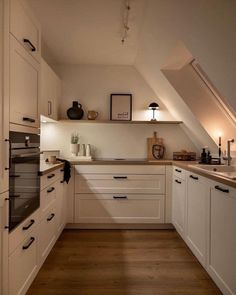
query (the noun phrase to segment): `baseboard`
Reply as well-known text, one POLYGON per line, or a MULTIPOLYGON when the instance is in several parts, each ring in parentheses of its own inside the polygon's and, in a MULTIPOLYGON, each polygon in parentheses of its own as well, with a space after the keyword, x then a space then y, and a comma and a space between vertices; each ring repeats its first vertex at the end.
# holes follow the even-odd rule
POLYGON ((171 223, 159 224, 90 224, 68 223, 65 228, 68 229, 174 229, 173 225, 171 223))

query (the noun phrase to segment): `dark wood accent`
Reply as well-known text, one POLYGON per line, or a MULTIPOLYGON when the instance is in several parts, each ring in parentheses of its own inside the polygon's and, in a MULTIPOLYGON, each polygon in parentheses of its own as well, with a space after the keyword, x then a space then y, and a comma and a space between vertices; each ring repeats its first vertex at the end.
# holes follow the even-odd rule
POLYGON ((215 295, 222 294, 177 233, 173 230, 65 230, 57 242, 29 290, 27 295, 50 295, 54 294, 59 295, 76 295, 80 294, 93 295, 117 295, 115 294, 124 295, 132 294, 143 295, 165 295, 169 294, 188 295, 215 295))

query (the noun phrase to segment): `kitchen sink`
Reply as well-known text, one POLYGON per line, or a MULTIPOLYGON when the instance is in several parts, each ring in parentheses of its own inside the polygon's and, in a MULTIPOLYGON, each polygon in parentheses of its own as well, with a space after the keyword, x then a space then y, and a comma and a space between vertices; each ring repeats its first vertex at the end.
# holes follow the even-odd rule
POLYGON ((190 165, 193 167, 200 170, 207 171, 211 173, 234 180, 236 180, 236 166, 217 165, 207 165, 199 164, 197 165, 190 165))

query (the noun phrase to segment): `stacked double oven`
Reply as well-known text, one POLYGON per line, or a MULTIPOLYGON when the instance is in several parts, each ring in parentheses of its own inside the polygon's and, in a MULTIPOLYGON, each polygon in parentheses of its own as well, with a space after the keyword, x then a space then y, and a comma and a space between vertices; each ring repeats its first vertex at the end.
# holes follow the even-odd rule
POLYGON ((9 207, 9 229, 12 230, 25 219, 33 213, 40 205, 40 178, 39 174, 40 166, 40 136, 35 134, 31 134, 16 132, 10 132, 10 136, 9 165, 10 169, 9 174, 9 198, 10 202, 9 207))

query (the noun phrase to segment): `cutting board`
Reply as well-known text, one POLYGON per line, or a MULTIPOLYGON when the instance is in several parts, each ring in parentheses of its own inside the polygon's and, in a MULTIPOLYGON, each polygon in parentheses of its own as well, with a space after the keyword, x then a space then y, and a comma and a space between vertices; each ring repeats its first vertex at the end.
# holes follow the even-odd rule
POLYGON ((163 145, 163 140, 162 138, 158 138, 157 136, 157 132, 154 132, 153 135, 153 137, 149 138, 147 138, 147 142, 148 154, 148 160, 157 160, 153 155, 152 151, 153 149, 153 145, 163 145))

